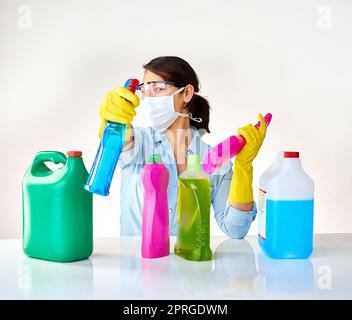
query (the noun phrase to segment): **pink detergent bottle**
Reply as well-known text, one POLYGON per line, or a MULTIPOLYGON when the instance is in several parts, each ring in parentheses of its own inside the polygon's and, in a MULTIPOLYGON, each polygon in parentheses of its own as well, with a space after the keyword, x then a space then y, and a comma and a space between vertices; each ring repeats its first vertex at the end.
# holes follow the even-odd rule
MULTIPOLYGON (((203 170, 209 174, 211 174, 219 167, 224 163, 228 161, 240 152, 246 143, 245 139, 242 135, 232 136, 217 145, 209 150, 205 155, 202 162, 202 166, 203 170)), ((264 119, 267 125, 269 125, 273 115, 269 113, 265 115, 264 119)), ((255 125, 256 129, 260 127, 260 121, 255 125)))
POLYGON ((161 156, 158 154, 153 154, 143 168, 142 175, 142 181, 144 188, 144 199, 142 223, 142 240, 141 253, 144 258, 156 258, 169 255, 170 248, 169 239, 169 226, 167 190, 169 181, 169 171, 162 162, 161 156))

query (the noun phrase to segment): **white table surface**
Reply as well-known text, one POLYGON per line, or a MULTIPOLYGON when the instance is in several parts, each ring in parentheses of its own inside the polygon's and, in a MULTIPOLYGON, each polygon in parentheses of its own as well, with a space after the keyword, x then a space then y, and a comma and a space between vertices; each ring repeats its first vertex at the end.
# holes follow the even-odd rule
POLYGON ((319 234, 314 237, 314 252, 309 260, 270 260, 261 253, 255 236, 249 236, 244 240, 236 240, 223 237, 211 237, 211 244, 214 256, 213 261, 203 262, 187 261, 173 254, 173 248, 176 238, 171 236, 170 255, 159 259, 145 259, 140 256, 140 237, 104 238, 96 238, 94 244, 94 252, 90 259, 73 263, 57 263, 28 258, 22 253, 21 240, 0 240, 0 299, 352 299, 352 234, 319 234))

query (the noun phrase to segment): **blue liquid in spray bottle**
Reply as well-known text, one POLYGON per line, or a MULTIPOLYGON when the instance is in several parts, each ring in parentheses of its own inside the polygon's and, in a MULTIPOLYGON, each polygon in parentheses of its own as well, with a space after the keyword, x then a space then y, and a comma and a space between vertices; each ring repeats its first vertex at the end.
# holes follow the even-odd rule
MULTIPOLYGON (((102 137, 96 156, 87 181, 84 188, 89 192, 105 196, 109 195, 109 191, 112 179, 124 142, 126 128, 126 124, 119 123, 108 121, 104 131, 102 137)), ((139 83, 137 79, 130 79, 125 83, 125 87, 134 92, 139 83)))

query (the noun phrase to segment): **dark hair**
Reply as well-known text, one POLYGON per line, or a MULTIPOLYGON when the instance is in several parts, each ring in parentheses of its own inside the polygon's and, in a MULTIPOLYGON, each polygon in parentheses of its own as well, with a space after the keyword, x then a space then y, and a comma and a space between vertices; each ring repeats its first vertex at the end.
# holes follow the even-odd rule
POLYGON ((194 88, 195 93, 187 105, 189 111, 192 115, 193 118, 202 118, 202 122, 198 123, 190 119, 190 124, 198 129, 204 129, 210 134, 209 125, 209 116, 210 106, 207 99, 197 94, 200 85, 198 77, 194 70, 187 61, 175 56, 163 56, 153 59, 142 67, 160 76, 165 80, 174 82, 177 86, 182 87, 191 84, 194 88))

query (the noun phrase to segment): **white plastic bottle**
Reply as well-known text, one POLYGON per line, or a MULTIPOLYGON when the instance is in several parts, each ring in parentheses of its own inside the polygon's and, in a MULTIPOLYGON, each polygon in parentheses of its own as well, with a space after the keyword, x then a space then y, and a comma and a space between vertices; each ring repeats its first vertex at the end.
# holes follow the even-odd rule
POLYGON ((261 247, 265 254, 271 258, 281 259, 286 258, 293 258, 300 259, 309 257, 313 249, 313 222, 314 200, 314 182, 302 168, 299 152, 280 152, 277 156, 274 162, 262 175, 260 179, 260 184, 258 208, 258 217, 259 225, 258 240, 261 247))

